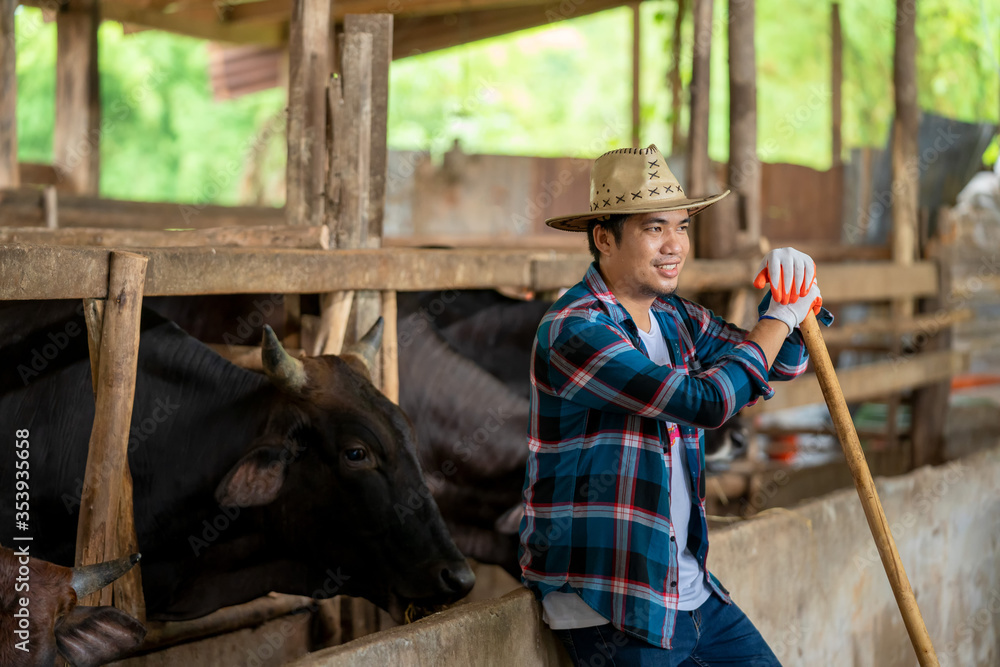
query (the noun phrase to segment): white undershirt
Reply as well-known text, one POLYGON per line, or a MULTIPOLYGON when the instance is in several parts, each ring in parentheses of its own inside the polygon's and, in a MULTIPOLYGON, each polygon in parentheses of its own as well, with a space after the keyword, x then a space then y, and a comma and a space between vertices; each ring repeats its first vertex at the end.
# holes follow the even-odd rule
MULTIPOLYGON (((687 464, 685 448, 682 444, 676 425, 668 424, 672 433, 670 451, 672 460, 670 486, 670 512, 677 546, 683 545, 683 550, 678 552, 678 610, 693 610, 699 608, 712 594, 706 582, 704 573, 697 560, 687 547, 688 529, 692 505, 691 481, 685 473, 687 464)), ((605 624, 609 622, 587 604, 575 593, 551 592, 542 599, 543 618, 551 629, 571 629, 605 624)), ((649 354, 650 360, 659 365, 671 365, 667 344, 652 311, 649 312, 651 327, 649 334, 639 329, 639 334, 649 354)), ((668 461, 665 455, 664 464, 668 461)))

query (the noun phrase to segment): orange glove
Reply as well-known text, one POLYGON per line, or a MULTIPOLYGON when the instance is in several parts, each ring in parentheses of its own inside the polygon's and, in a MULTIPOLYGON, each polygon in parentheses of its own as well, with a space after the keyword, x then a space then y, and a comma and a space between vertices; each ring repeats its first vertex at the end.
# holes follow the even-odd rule
POLYGON ((770 283, 772 299, 782 304, 795 303, 809 291, 816 279, 816 263, 806 254, 791 248, 781 248, 770 251, 762 261, 753 284, 759 289, 770 283))

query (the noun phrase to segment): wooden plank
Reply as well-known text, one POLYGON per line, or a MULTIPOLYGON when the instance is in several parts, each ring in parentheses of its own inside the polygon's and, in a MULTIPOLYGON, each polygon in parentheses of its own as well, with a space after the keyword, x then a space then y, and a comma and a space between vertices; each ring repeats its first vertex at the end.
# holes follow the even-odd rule
POLYGON ((356 292, 351 290, 323 294, 321 300, 321 319, 315 342, 309 352, 313 357, 320 354, 331 355, 339 355, 343 347, 352 308, 356 292))
MULTIPOLYGON (((312 249, 196 248, 143 248, 142 253, 150 258, 145 287, 147 296, 197 294, 282 293, 316 293, 357 289, 410 291, 502 287, 525 287, 543 291, 573 285, 581 279, 592 258, 583 254, 567 255, 549 251, 487 250, 370 249, 317 251, 312 249)), ((0 300, 47 298, 104 298, 107 294, 108 249, 61 246, 0 245, 0 300)), ((901 296, 921 297, 937 293, 937 268, 932 262, 921 262, 906 268, 887 263, 820 265, 818 271, 829 287, 824 286, 824 298, 830 302, 883 300, 901 296)), ((756 261, 691 260, 682 272, 682 290, 728 289, 749 284, 756 272, 756 261)))
POLYGON ((18 152, 17 131, 17 88, 15 34, 15 11, 18 5, 18 0, 0 0, 0 90, 4 91, 0 99, 0 187, 17 187, 20 183, 20 172, 17 159, 18 152))
MULTIPOLYGON (((947 379, 968 369, 970 358, 968 353, 943 351, 901 357, 897 359, 836 371, 847 402, 854 402, 888 396, 915 387, 923 386, 947 379)), ((773 385, 776 392, 773 398, 745 409, 743 414, 750 416, 824 402, 821 390, 814 373, 808 373, 789 383, 777 383, 773 385)))
MULTIPOLYGON (((144 202, 107 199, 86 195, 59 193, 59 227, 74 227, 159 230, 221 227, 226 226, 252 226, 285 224, 283 208, 246 206, 236 207, 186 203, 144 202)), ((45 211, 43 203, 43 189, 36 187, 0 189, 0 226, 45 226, 45 211)))
POLYGON ((737 198, 739 229, 746 233, 746 238, 751 246, 756 246, 761 234, 761 169, 757 151, 757 121, 756 64, 754 36, 755 12, 755 0, 729 0, 728 34, 729 38, 730 127, 728 180, 737 198))
POLYGON ((62 187, 71 192, 96 195, 98 191, 100 158, 100 97, 98 67, 97 31, 100 23, 100 13, 98 0, 80 4, 79 10, 58 12, 56 16, 57 36, 55 125, 53 140, 53 161, 62 187))
POLYGON ((890 318, 845 325, 837 325, 824 332, 824 341, 831 346, 842 346, 851 347, 850 343, 855 337, 888 336, 901 336, 905 334, 918 333, 933 335, 958 323, 973 319, 974 314, 971 309, 961 309, 952 311, 941 310, 912 318, 900 319, 890 318))
POLYGON ((337 248, 362 248, 366 246, 368 233, 371 134, 372 118, 372 36, 366 33, 344 34, 343 65, 344 70, 342 135, 336 137, 335 141, 342 161, 340 209, 335 226, 332 230, 332 245, 337 248))
POLYGON ((289 225, 321 225, 324 221, 324 191, 326 176, 326 102, 329 77, 330 14, 331 4, 328 0, 294 0, 291 16, 289 47, 289 92, 286 177, 286 219, 289 225))
POLYGON ((371 86, 371 121, 370 125, 368 239, 367 247, 380 247, 383 234, 388 157, 387 140, 387 125, 389 90, 389 67, 392 59, 393 39, 393 16, 389 14, 377 14, 357 15, 351 14, 344 18, 344 35, 365 33, 372 35, 371 86))
MULTIPOLYGON (((109 258, 107 290, 114 296, 105 306, 101 338, 95 415, 82 493, 77 538, 76 565, 89 565, 128 554, 117 552, 121 545, 119 531, 125 533, 125 542, 134 541, 134 523, 126 519, 124 524, 120 523, 120 503, 126 502, 129 516, 132 504, 127 455, 128 438, 134 395, 139 339, 140 315, 147 258, 133 253, 111 252, 109 258)), ((115 600, 116 605, 131 615, 144 617, 144 604, 138 587, 139 598, 115 600)), ((80 601, 84 605, 111 604, 113 588, 107 587, 80 601)))
POLYGON ((329 249, 329 229, 325 226, 297 226, 275 225, 255 227, 227 227, 198 230, 161 231, 87 228, 53 229, 0 227, 0 243, 42 244, 95 246, 111 248, 140 247, 181 247, 204 246, 281 248, 329 249))
POLYGON ((104 309, 105 300, 86 298, 84 302, 84 313, 88 336, 88 347, 92 379, 92 385, 95 401, 98 393, 98 380, 100 348, 103 329, 104 309))

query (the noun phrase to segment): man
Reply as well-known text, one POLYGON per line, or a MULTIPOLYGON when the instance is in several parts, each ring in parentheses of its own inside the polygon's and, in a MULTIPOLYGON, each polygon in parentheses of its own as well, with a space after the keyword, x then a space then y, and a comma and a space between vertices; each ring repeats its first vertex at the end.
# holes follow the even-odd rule
POLYGON ((558 300, 541 321, 532 351, 529 439, 520 552, 523 582, 541 598, 545 619, 579 665, 778 665, 778 661, 753 625, 706 566, 707 536, 702 428, 718 428, 744 406, 773 394, 768 380, 789 380, 804 372, 807 356, 797 327, 808 311, 820 312, 822 302, 811 258, 790 248, 774 251, 765 258, 756 286, 770 282, 757 325, 749 333, 725 322, 703 308, 673 294, 690 248, 690 217, 729 193, 698 199, 687 198, 656 147, 614 150, 598 158, 592 170, 590 213, 547 220, 553 228, 587 233, 594 261, 583 280, 558 300))

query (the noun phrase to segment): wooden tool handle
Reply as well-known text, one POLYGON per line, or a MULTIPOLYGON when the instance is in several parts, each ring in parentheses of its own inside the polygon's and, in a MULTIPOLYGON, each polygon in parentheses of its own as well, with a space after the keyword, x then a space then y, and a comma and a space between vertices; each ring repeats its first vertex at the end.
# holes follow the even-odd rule
POLYGON ((869 525, 911 641, 922 667, 935 666, 939 663, 899 555, 881 504, 854 425, 819 326, 814 314, 810 311, 799 327, 802 334, 847 461, 869 525))

